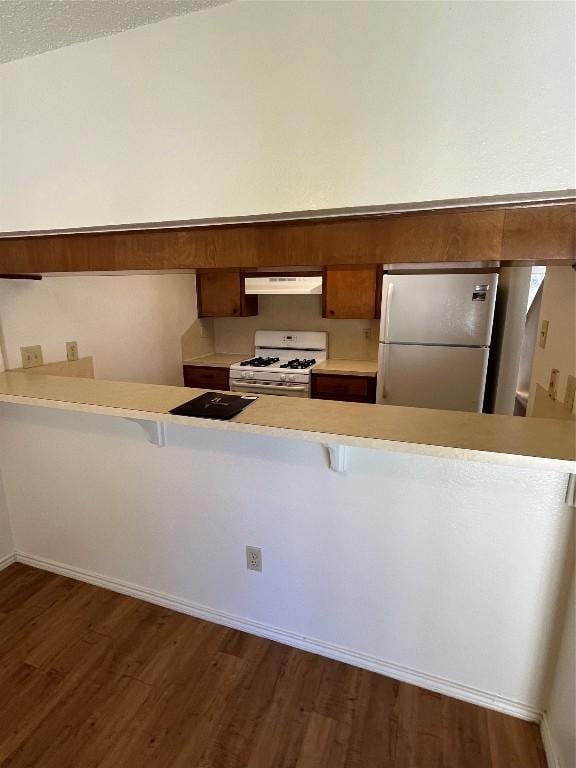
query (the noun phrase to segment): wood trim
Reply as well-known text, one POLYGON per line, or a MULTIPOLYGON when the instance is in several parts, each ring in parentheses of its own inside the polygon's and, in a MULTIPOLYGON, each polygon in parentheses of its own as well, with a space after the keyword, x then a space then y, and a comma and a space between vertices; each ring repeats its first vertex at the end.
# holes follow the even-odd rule
POLYGON ((298 270, 290 269, 283 270, 281 269, 275 271, 271 270, 266 271, 250 270, 243 270, 242 274, 244 278, 253 278, 257 277, 261 278, 276 277, 322 277, 324 273, 322 269, 298 270))
POLYGON ((384 216, 396 214, 411 214, 456 211, 477 211, 547 206, 576 203, 576 188, 535 193, 528 193, 443 199, 423 202, 366 206, 352 206, 341 208, 318 209, 243 216, 214 217, 197 219, 171 220, 77 227, 25 230, 0 231, 0 239, 78 234, 83 233, 112 233, 110 232, 185 230, 196 227, 241 225, 254 224, 292 222, 306 220, 339 220, 352 218, 384 216))
POLYGON ((246 294, 245 285, 245 277, 246 275, 244 270, 240 270, 240 291, 241 313, 242 317, 257 315, 259 310, 259 297, 255 294, 246 294))
POLYGON ((564 259, 570 262, 576 261, 576 204, 560 206, 549 206, 544 210, 536 208, 520 208, 507 211, 505 215, 502 239, 502 260, 514 262, 534 255, 534 259, 540 262, 549 263, 564 259))
POLYGON ((553 204, 527 205, 506 208, 456 209, 340 218, 264 222, 169 229, 35 236, 0 239, 0 269, 5 273, 22 274, 60 272, 235 268, 251 269, 295 266, 320 268, 327 265, 368 264, 492 261, 507 263, 576 263, 576 206, 572 201, 553 204))
POLYGON ((383 269, 382 265, 378 265, 377 268, 376 283, 375 306, 375 313, 374 315, 376 319, 380 319, 381 315, 382 294, 383 276, 383 269))
POLYGON ((0 274, 0 279, 17 280, 26 280, 39 281, 43 279, 42 275, 30 274, 0 274))

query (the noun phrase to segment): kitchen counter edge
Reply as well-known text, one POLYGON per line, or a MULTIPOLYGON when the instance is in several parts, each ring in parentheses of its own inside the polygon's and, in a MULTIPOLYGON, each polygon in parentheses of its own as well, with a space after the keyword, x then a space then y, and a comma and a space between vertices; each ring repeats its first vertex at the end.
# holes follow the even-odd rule
POLYGON ((24 373, 0 373, 0 402, 122 417, 135 420, 164 422, 216 430, 237 431, 323 444, 365 448, 511 466, 534 470, 576 473, 576 439, 574 421, 515 417, 295 398, 285 398, 263 395, 231 421, 217 421, 171 415, 168 411, 206 391, 191 388, 89 379, 79 379, 24 373))

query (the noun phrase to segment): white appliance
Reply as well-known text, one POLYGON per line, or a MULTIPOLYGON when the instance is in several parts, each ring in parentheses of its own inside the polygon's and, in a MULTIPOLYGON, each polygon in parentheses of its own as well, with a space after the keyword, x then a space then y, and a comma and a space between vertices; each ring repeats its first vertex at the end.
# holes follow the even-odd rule
POLYGON ((322 275, 299 276, 283 275, 276 276, 254 276, 245 278, 245 294, 270 295, 318 295, 322 294, 322 275))
POLYGON ((309 397, 311 372, 315 364, 327 358, 327 332, 282 331, 255 331, 255 357, 232 365, 230 369, 230 391, 260 393, 298 397, 309 397))
POLYGON ((440 409, 481 412, 483 402, 498 278, 497 274, 461 273, 457 274, 386 274, 383 279, 382 304, 377 385, 377 403, 440 409))

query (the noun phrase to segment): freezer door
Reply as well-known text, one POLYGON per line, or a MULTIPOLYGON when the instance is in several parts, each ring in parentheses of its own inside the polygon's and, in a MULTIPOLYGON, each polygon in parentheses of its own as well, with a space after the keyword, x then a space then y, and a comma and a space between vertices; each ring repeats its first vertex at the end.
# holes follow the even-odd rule
POLYGON ((383 283, 380 342, 473 346, 489 346, 490 342, 498 276, 494 274, 460 274, 384 275, 383 283))
POLYGON ((411 345, 380 344, 377 386, 377 402, 383 404, 478 412, 482 409, 489 348, 446 347, 411 345))

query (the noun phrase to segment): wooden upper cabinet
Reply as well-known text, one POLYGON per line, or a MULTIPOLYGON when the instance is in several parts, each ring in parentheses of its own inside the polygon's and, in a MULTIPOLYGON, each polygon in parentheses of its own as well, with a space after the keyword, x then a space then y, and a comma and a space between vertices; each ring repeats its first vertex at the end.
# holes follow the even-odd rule
POLYGON ((324 271, 323 296, 323 316, 327 318, 342 319, 373 319, 379 317, 380 313, 381 281, 382 269, 377 265, 357 267, 353 266, 326 267, 324 271))
POLYGON ((198 317, 233 317, 252 316, 258 314, 258 299, 256 295, 246 296, 244 288, 244 279, 241 270, 215 270, 198 271, 196 277, 198 312, 198 317))

